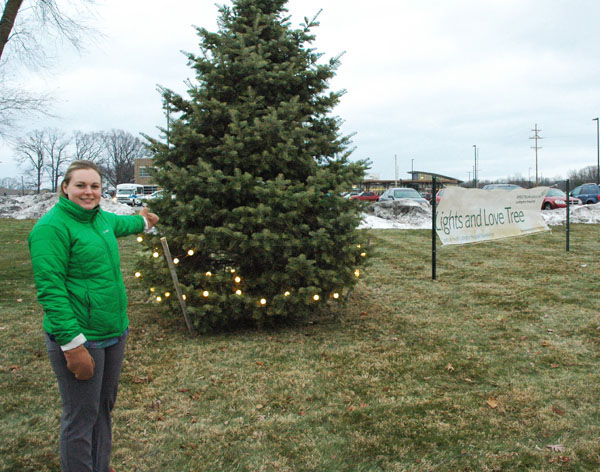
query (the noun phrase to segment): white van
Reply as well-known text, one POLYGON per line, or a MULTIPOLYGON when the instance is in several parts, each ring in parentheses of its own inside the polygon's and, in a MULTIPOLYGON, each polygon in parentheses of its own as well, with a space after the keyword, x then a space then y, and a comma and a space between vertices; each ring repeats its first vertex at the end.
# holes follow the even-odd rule
POLYGON ((116 187, 116 192, 115 197, 116 201, 120 203, 124 203, 131 206, 142 206, 142 197, 144 193, 144 185, 134 184, 129 183, 127 184, 118 184, 116 187))

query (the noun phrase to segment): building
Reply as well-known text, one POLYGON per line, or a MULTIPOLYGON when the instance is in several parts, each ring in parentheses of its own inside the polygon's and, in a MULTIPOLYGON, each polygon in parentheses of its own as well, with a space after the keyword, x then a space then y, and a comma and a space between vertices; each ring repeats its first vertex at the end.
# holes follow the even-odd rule
MULTIPOLYGON (((385 180, 380 180, 378 175, 368 175, 359 187, 366 191, 372 191, 378 194, 383 193, 386 189, 396 187, 411 187, 423 194, 431 193, 432 187, 433 177, 436 177, 436 185, 438 189, 444 187, 455 185, 460 185, 464 181, 451 177, 434 173, 422 171, 411 171, 411 179, 385 180)), ((158 187, 153 181, 150 170, 153 166, 153 158, 138 158, 134 160, 134 183, 144 185, 144 193, 148 194, 158 190, 158 187)))
POLYGON ((435 173, 420 171, 411 171, 411 179, 385 180, 365 179, 362 184, 363 191, 373 191, 378 194, 383 193, 386 189, 396 187, 409 187, 414 188, 422 194, 431 193, 434 176, 436 179, 436 187, 439 188, 455 185, 460 185, 463 181, 455 178, 435 173))
POLYGON ((158 190, 158 186, 153 182, 153 177, 151 176, 150 169, 153 168, 153 158, 135 158, 134 161, 134 183, 144 185, 144 194, 149 194, 154 192, 158 190))

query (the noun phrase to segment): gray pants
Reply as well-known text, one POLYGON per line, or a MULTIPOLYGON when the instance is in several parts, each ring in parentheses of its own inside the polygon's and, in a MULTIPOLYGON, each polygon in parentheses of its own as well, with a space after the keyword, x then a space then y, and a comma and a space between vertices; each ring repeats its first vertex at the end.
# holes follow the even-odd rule
POLYGON ((60 434, 60 449, 62 472, 109 472, 112 440, 112 428, 111 413, 116 400, 119 380, 126 341, 126 335, 122 336, 118 343, 107 348, 97 349, 87 348, 96 363, 93 378, 81 382, 67 369, 65 357, 59 345, 46 334, 46 344, 51 364, 57 378, 62 402, 62 412, 60 434))

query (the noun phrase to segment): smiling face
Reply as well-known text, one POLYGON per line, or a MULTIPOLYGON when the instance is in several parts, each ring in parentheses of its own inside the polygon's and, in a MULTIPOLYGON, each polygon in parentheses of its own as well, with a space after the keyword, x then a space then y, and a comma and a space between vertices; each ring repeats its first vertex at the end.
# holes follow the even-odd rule
POLYGON ((62 186, 63 192, 67 197, 71 201, 86 209, 92 209, 99 205, 101 197, 101 177, 94 169, 80 169, 72 172, 71 178, 68 183, 63 182, 62 186))

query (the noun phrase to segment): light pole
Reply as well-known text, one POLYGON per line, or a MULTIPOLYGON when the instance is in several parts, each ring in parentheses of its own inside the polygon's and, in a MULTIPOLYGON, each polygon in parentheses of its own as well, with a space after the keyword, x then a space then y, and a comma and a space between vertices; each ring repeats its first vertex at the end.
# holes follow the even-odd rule
POLYGON ((475 145, 473 145, 474 149, 474 165, 473 176, 474 188, 477 188, 477 146, 475 145))
POLYGON ((597 185, 600 185, 600 125, 600 121, 598 117, 593 119, 593 121, 596 121, 597 125, 597 180, 597 185))

